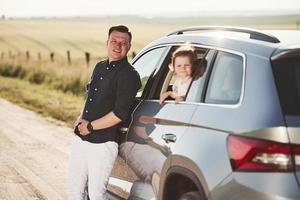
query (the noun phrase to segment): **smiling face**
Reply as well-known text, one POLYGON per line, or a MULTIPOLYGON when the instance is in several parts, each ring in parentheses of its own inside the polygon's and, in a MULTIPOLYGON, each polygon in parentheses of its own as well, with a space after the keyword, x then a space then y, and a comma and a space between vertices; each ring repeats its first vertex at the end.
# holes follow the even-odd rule
POLYGON ((129 35, 126 33, 115 31, 113 31, 109 36, 107 43, 108 54, 109 62, 119 60, 125 57, 130 49, 131 45, 129 41, 129 35))
POLYGON ((179 56, 175 58, 174 63, 174 69, 175 73, 177 73, 181 78, 186 79, 191 78, 192 74, 192 64, 191 60, 189 56, 179 56))

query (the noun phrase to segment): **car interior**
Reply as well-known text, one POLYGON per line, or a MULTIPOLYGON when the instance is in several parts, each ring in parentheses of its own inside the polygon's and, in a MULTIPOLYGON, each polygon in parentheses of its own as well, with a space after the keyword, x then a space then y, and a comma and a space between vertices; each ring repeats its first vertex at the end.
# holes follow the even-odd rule
MULTIPOLYGON (((168 65, 170 65, 171 61, 171 58, 172 54, 178 47, 174 48, 172 48, 166 59, 165 65, 162 67, 167 70, 160 92, 160 96, 161 95, 167 91, 172 91, 172 87, 174 83, 176 78, 176 73, 175 75, 174 71, 171 71, 168 65)), ((207 50, 206 49, 196 48, 195 47, 195 52, 197 59, 196 63, 194 65, 193 80, 197 80, 198 79, 202 76, 206 69, 207 62, 204 58, 206 54, 207 50)), ((170 97, 168 97, 167 100, 174 100, 170 97)), ((188 92, 187 90, 187 92, 186 95, 188 92)))

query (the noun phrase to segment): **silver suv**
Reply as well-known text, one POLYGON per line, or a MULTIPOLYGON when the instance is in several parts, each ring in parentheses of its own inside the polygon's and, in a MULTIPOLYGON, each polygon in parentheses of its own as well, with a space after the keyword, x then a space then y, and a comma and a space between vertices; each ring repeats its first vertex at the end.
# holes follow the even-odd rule
POLYGON ((293 200, 300 199, 300 42, 300 32, 290 31, 264 32, 257 30, 235 27, 193 27, 179 30, 149 44, 136 56, 132 63, 141 76, 143 87, 138 93, 131 117, 120 129, 126 137, 121 141, 118 161, 115 165, 110 182, 109 188, 113 198, 136 199, 185 200, 190 199, 207 200, 293 200), (168 67, 172 54, 179 46, 188 44, 194 47, 197 58, 197 65, 202 74, 194 76, 183 101, 176 103, 173 99, 168 99, 162 104, 158 103, 160 95, 171 87, 174 81, 173 74, 168 67))

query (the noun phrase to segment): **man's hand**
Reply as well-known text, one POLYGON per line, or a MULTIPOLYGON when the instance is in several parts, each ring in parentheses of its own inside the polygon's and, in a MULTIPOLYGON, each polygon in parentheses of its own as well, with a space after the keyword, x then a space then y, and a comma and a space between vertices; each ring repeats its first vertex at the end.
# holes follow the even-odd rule
POLYGON ((74 128, 79 124, 82 119, 82 115, 79 115, 74 123, 74 128))
POLYGON ((80 123, 81 123, 79 126, 80 135, 83 135, 84 136, 89 134, 90 133, 88 129, 87 128, 87 124, 90 122, 84 119, 80 119, 79 122, 80 123))

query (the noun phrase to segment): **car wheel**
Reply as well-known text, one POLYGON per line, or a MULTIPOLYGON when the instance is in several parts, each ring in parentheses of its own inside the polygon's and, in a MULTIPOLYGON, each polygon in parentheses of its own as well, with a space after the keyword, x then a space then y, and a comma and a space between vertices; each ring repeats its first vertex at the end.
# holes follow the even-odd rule
POLYGON ((194 191, 185 193, 183 195, 182 194, 178 200, 199 200, 203 199, 203 197, 200 192, 194 191))

